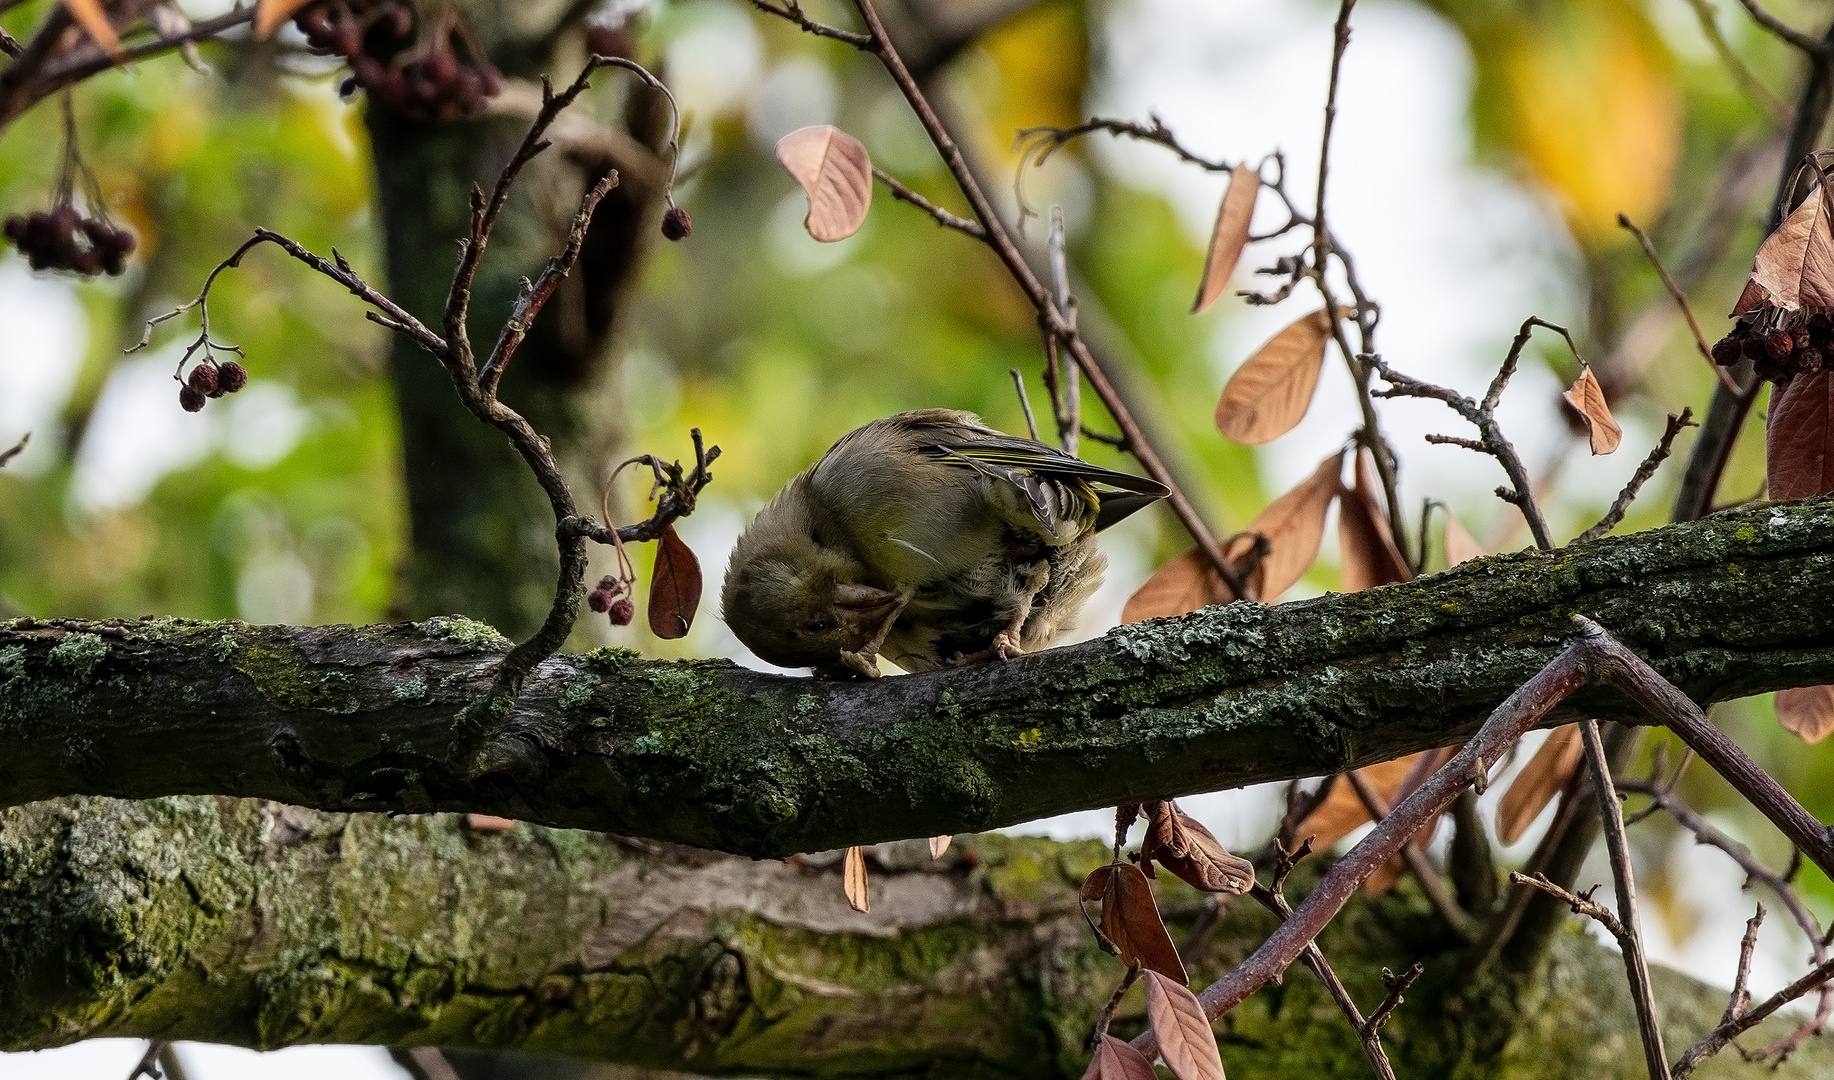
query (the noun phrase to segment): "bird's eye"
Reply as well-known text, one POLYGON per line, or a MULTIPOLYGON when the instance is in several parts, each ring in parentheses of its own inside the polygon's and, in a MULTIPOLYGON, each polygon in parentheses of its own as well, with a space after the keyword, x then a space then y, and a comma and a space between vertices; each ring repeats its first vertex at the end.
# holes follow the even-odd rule
POLYGON ((824 633, 831 629, 833 624, 830 620, 823 618, 817 618, 807 624, 806 629, 813 633, 824 633))

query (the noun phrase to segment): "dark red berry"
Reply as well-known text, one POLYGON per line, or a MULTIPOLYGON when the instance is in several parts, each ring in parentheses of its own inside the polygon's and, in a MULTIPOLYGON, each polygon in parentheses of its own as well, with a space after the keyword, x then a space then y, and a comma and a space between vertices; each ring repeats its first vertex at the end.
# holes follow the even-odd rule
POLYGON ((615 626, 624 626, 629 625, 634 617, 634 605, 629 597, 621 597, 612 603, 609 612, 610 623, 615 626))
POLYGON ((677 206, 669 209, 662 220, 661 229, 663 235, 670 241, 681 241, 691 234, 692 224, 690 216, 683 208, 677 206))
POLYGON ((194 413, 203 409, 206 403, 206 396, 187 384, 179 391, 179 401, 184 411, 194 413))
POLYGON ((206 363, 201 363, 192 369, 187 379, 187 385, 199 393, 208 396, 217 390, 219 382, 217 369, 213 365, 206 363))
POLYGON ((1722 366, 1729 367, 1736 365, 1742 357, 1743 347, 1736 332, 1724 337, 1714 344, 1711 351, 1712 358, 1715 364, 1722 366))
POLYGON ((1771 359, 1780 359, 1792 352, 1794 346, 1792 335, 1787 331, 1779 327, 1774 327, 1762 333, 1762 341, 1764 350, 1771 359))
POLYGON ((248 379, 248 373, 244 367, 235 361, 229 361, 220 365, 217 372, 217 383, 220 390, 225 393, 235 393, 247 385, 248 379))

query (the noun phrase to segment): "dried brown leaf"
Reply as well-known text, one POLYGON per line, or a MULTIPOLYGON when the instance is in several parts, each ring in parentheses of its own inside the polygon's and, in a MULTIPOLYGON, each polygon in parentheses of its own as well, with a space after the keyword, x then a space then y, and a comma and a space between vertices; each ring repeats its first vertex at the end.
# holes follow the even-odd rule
MULTIPOLYGON (((1335 784, 1323 803, 1302 821, 1294 834, 1301 838, 1312 835, 1316 847, 1323 849, 1370 820, 1367 810, 1350 784, 1341 780, 1335 784)), ((1358 772, 1384 800, 1393 805, 1395 793, 1406 779, 1420 755, 1416 754, 1362 768, 1358 772)))
POLYGON ((1234 373, 1226 385, 1216 408, 1215 422, 1224 435, 1237 442, 1249 445, 1263 444, 1291 430, 1305 415, 1316 387, 1331 329, 1327 314, 1321 310, 1305 316, 1279 332, 1234 373))
POLYGON ((266 38, 285 21, 314 0, 258 0, 255 13, 254 30, 257 38, 266 38))
POLYGON ((1825 371, 1810 375, 1797 375, 1773 392, 1767 424, 1767 478, 1770 498, 1781 501, 1794 501, 1834 490, 1834 423, 1834 373, 1825 371))
MULTIPOLYGON (((1316 559, 1330 502, 1336 496, 1342 454, 1327 458, 1310 477, 1265 508, 1244 531, 1225 544, 1225 557, 1240 568, 1247 562, 1257 534, 1267 542, 1267 552, 1254 567, 1249 579, 1259 600, 1272 602, 1303 577, 1316 559)), ((1231 592, 1201 553, 1194 549, 1160 567, 1127 601, 1121 617, 1122 623, 1187 614, 1205 606, 1230 602, 1231 592)))
POLYGON ((62 0, 72 17, 95 43, 103 51, 119 59, 123 52, 119 38, 100 0, 62 0))
POLYGON ((1113 863, 1098 869, 1086 878, 1079 894, 1084 901, 1099 899, 1101 903, 1100 933, 1116 947, 1123 962, 1128 964, 1139 963, 1146 969, 1158 972, 1181 983, 1186 980, 1185 970, 1160 916, 1147 877, 1138 867, 1125 863, 1113 863))
POLYGON ((1229 853, 1208 829, 1169 801, 1147 803, 1149 822, 1141 849, 1142 869, 1152 877, 1151 863, 1155 861, 1200 891, 1237 894, 1248 891, 1255 883, 1253 863, 1229 853))
POLYGON ((690 628, 701 598, 703 584, 702 571, 696 557, 671 524, 665 528, 659 539, 648 604, 648 621, 651 629, 660 639, 682 638, 690 628))
POLYGON ((847 848, 844 859, 843 874, 844 893, 849 904, 854 910, 864 913, 870 911, 867 869, 864 860, 863 848, 857 846, 847 848))
POLYGON ((1743 314, 1766 300, 1780 309, 1791 310, 1834 307, 1834 235, 1830 234, 1827 193, 1819 191, 1804 200, 1757 250, 1752 275, 1732 314, 1743 314))
POLYGON ((1210 605, 1230 602, 1230 591, 1200 551, 1193 549, 1161 567, 1130 596, 1123 609, 1120 621, 1125 624, 1151 618, 1183 615, 1210 605))
POLYGON ((1579 725, 1569 724, 1553 730, 1534 756, 1511 783, 1498 808, 1497 825, 1499 839, 1505 844, 1515 843, 1554 797, 1565 788, 1579 766, 1583 750, 1579 725))
POLYGON ((1473 538, 1454 515, 1448 511, 1445 513, 1444 536, 1444 549, 1448 568, 1487 554, 1483 547, 1473 538))
POLYGON ((1151 1062, 1125 1042, 1104 1032, 1088 1068, 1083 1076, 1083 1080, 1158 1080, 1151 1062))
POLYGON ((466 813, 463 818, 463 823, 468 830, 482 832, 504 832, 513 831, 518 824, 516 820, 499 816, 477 813, 466 813))
POLYGON ((1396 546, 1383 506, 1383 499, 1366 451, 1357 455, 1354 486, 1344 491, 1339 506, 1342 591, 1350 593, 1381 585, 1412 580, 1412 568, 1396 546))
POLYGON ((1259 173, 1244 163, 1232 170, 1229 186, 1220 204, 1197 295, 1192 310, 1193 314, 1201 312, 1211 305, 1224 291, 1250 235, 1250 225, 1260 185, 1259 173))
POLYGON ((1834 731, 1834 686, 1823 685, 1811 687, 1784 689, 1775 695, 1774 706, 1779 721, 1784 728, 1809 743, 1819 742, 1834 731))
POLYGON ((928 842, 930 857, 934 859, 940 859, 948 850, 952 840, 952 835, 941 835, 931 837, 928 842))
POLYGON ((1588 428, 1591 452, 1595 455, 1606 455, 1615 451, 1621 442, 1622 432, 1612 415, 1601 387, 1588 366, 1584 366, 1574 385, 1562 395, 1581 414, 1588 428))
POLYGON ((856 138, 830 125, 817 125, 794 130, 776 143, 776 156, 789 173, 801 184, 810 202, 804 225, 811 236, 820 242, 834 242, 852 235, 863 225, 870 207, 873 179, 872 165, 866 149, 856 138))
POLYGON ((1160 1055, 1178 1080, 1225 1080, 1219 1049, 1209 1020, 1201 1004, 1186 986, 1167 979, 1155 972, 1145 972, 1148 1021, 1159 1043, 1160 1055))

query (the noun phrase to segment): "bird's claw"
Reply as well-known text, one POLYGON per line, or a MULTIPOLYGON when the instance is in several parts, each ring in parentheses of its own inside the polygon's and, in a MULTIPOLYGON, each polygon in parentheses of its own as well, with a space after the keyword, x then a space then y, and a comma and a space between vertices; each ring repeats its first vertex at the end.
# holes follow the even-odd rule
POLYGON ((846 668, 868 679, 877 679, 883 676, 876 663, 876 653, 856 652, 843 649, 840 653, 840 659, 846 668))

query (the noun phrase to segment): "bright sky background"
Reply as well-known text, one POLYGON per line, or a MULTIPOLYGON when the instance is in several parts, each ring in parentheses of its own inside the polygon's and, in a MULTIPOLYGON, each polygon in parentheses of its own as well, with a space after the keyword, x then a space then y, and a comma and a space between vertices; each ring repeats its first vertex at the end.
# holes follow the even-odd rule
MULTIPOLYGON (((1466 115, 1473 68, 1462 39, 1437 16, 1410 4, 1379 0, 1358 7, 1343 76, 1329 207, 1333 229, 1357 258, 1364 284, 1382 304, 1381 345, 1388 360, 1411 374, 1471 391, 1487 382, 1516 326, 1530 313, 1561 321, 1577 316, 1570 243, 1555 211, 1520 185, 1473 164, 1466 115)), ((1194 150, 1234 160, 1283 149, 1296 192, 1311 191, 1330 48, 1331 8, 1321 3, 1268 4, 1263 0, 1122 0, 1105 28, 1110 69, 1093 108, 1097 114, 1143 119, 1155 111, 1194 150)), ((122 365, 106 391, 78 463, 77 501, 83 509, 119 506, 139 500, 162 475, 222 446, 277 459, 314 420, 285 389, 263 383, 199 420, 144 403, 169 404, 172 356, 160 353, 122 365)), ((832 81, 802 60, 768 70, 754 27, 735 9, 670 52, 671 82, 687 111, 714 109, 758 87, 748 123, 761 143, 834 110, 832 81)), ((32 276, 10 252, 0 271, 0 430, 44 429, 66 395, 85 332, 81 309, 66 284, 32 276)), ((1487 458, 1422 443, 1425 432, 1459 430, 1437 403, 1398 401, 1384 407, 1389 433, 1402 456, 1409 503, 1429 492, 1459 508, 1479 537, 1504 510, 1490 493, 1502 477, 1487 458)), ((1740 876, 1721 856, 1682 840, 1675 849, 1703 919, 1679 939, 1651 926, 1653 958, 1712 982, 1727 984, 1750 901, 1738 891, 1740 876)), ((187 1044, 183 1057, 192 1080, 401 1077, 382 1051, 368 1048, 301 1048, 267 1056, 187 1044)), ((1284 490, 1340 444, 1354 408, 1348 377, 1329 363, 1311 417, 1258 458, 1270 490, 1284 490)), ((1097 144, 1105 161, 1132 181, 1168 194, 1195 242, 1205 243, 1224 180, 1178 165, 1171 155, 1145 144, 1097 144)), ((117 1039, 32 1055, 0 1055, 0 1080, 119 1080, 143 1045, 117 1039)), ((1551 405, 1559 388, 1544 367, 1527 365, 1505 399, 1501 419, 1531 465, 1547 460, 1566 435, 1551 405)), ((1248 847, 1269 833, 1277 811, 1275 791, 1249 788, 1185 801, 1227 843, 1248 847)), ((742 522, 738 510, 710 496, 681 529, 715 583, 742 522)), ((1123 600, 1149 572, 1123 526, 1110 546, 1111 571, 1084 630, 1097 634, 1116 622, 1123 600)), ((1227 372, 1294 316, 1289 306, 1218 320, 1212 360, 1227 372)), ((1754 993, 1767 993, 1799 970, 1805 946, 1775 917, 1767 923, 1752 981, 1754 993)), ((1640 454, 1598 459, 1565 475, 1568 494, 1602 503, 1622 485, 1640 454)), ((1112 814, 1090 811, 1023 828, 1059 836, 1105 835, 1112 814)), ((717 590, 708 590, 704 649, 758 666, 717 620, 717 590)), ((802 236, 800 195, 788 205, 785 257, 833 257, 802 236)), ((49 464, 54 448, 45 438, 16 463, 27 472, 49 464)), ((1623 417, 1628 447, 1648 446, 1657 434, 1623 417)), ((1251 247, 1237 276, 1244 283, 1265 252, 1251 247)), ((1582 883, 1610 880, 1602 860, 1582 873, 1582 883)), ((1508 853, 1522 859, 1540 835, 1538 827, 1508 853)))

